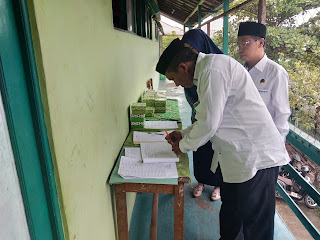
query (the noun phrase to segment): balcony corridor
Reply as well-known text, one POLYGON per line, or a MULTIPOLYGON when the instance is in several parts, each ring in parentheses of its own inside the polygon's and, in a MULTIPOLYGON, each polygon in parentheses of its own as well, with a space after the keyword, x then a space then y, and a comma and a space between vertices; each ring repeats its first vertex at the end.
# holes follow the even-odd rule
MULTIPOLYGON (((192 188, 197 183, 193 175, 192 153, 188 153, 191 178, 191 184, 185 184, 184 227, 184 240, 218 240, 220 236, 219 233, 219 212, 221 205, 221 201, 212 202, 209 198, 213 187, 207 185, 201 197, 197 198, 192 198, 192 188)), ((138 193, 132 215, 130 226, 130 240, 149 240, 152 203, 152 194, 148 193, 138 193)), ((173 239, 174 233, 174 200, 173 195, 159 194, 159 203, 158 230, 157 239, 162 240, 169 240, 173 239)), ((173 82, 166 80, 160 80, 159 90, 167 90, 167 97, 176 97, 179 102, 180 115, 182 122, 184 128, 191 124, 190 118, 191 114, 191 109, 186 101, 182 87, 175 87, 173 82)), ((275 231, 274 240, 290 240, 295 239, 294 237, 277 213, 275 214, 275 231)))

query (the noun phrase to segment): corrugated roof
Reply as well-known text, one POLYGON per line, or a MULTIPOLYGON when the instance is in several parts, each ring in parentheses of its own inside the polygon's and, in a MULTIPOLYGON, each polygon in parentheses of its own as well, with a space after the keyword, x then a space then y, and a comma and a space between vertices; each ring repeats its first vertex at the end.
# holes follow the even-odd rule
MULTIPOLYGON (((169 18, 181 24, 183 24, 189 15, 197 8, 198 4, 202 2, 201 7, 201 11, 214 11, 220 10, 223 6, 224 0, 158 0, 158 4, 160 11, 160 13, 169 18)), ((196 12, 191 16, 190 21, 191 27, 198 23, 198 11, 194 11, 196 12)), ((202 12, 201 15, 202 20, 212 14, 207 12, 202 12)), ((233 0, 229 1, 232 2, 233 0)), ((188 22, 185 23, 188 24, 188 22)))

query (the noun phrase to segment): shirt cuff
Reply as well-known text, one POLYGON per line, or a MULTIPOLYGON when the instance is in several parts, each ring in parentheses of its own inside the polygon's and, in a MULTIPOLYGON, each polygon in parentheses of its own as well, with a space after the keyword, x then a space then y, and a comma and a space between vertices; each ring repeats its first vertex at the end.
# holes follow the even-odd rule
POLYGON ((190 132, 191 128, 191 126, 190 126, 186 128, 181 130, 180 133, 182 134, 182 138, 184 138, 186 134, 190 132))
POLYGON ((185 140, 183 138, 179 143, 179 147, 181 151, 181 152, 186 153, 192 150, 187 148, 186 148, 185 144, 185 140))

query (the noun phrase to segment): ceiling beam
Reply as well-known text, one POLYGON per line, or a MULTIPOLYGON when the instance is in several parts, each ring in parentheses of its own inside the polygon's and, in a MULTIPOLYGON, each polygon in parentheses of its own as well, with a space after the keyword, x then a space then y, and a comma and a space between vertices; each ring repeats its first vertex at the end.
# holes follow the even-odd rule
POLYGON ((248 0, 246 1, 241 4, 240 4, 233 8, 215 17, 214 17, 211 19, 203 23, 199 26, 197 27, 200 28, 205 25, 222 17, 226 15, 230 15, 229 14, 234 12, 242 8, 246 5, 252 2, 257 1, 255 0, 248 0))
POLYGON ((191 18, 194 13, 198 11, 198 6, 201 5, 202 5, 202 3, 206 0, 200 0, 198 4, 196 5, 194 9, 185 20, 184 19, 183 25, 187 22, 189 18, 191 18))

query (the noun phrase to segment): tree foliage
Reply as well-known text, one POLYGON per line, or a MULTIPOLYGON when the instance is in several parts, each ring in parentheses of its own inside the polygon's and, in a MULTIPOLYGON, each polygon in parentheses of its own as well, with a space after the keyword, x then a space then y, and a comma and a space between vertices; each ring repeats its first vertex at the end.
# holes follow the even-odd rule
MULTIPOLYGON (((290 104, 293 109, 293 118, 300 128, 307 130, 311 130, 316 131, 320 124, 320 119, 319 115, 320 107, 319 91, 320 79, 320 73, 319 69, 320 63, 320 10, 311 17, 309 10, 320 8, 320 1, 308 0, 267 0, 266 18, 267 32, 265 51, 269 58, 281 64, 288 72, 290 78, 289 93, 290 104), (297 22, 298 15, 309 19, 302 22, 297 22)), ((245 21, 258 21, 258 1, 255 1, 233 14, 229 16, 229 42, 228 46, 229 50, 229 55, 242 62, 238 54, 237 41, 237 35, 239 23, 245 21)), ((222 50, 223 40, 222 31, 219 31, 214 34, 213 40, 222 50)), ((163 47, 166 48, 174 38, 179 37, 173 34, 163 37, 163 47)), ((231 3, 230 8, 238 5, 245 0, 236 0, 231 3)), ((221 10, 217 15, 221 13, 221 10)))
POLYGON ((319 115, 320 99, 320 87, 319 80, 320 72, 319 68, 311 66, 304 62, 299 61, 295 61, 292 71, 289 72, 290 80, 290 93, 289 91, 290 106, 292 106, 295 113, 293 119, 298 126, 302 125, 304 129, 308 131, 314 130, 319 127, 318 125, 320 121, 319 115))
POLYGON ((166 49, 172 41, 178 37, 174 31, 171 35, 168 35, 162 36, 162 43, 163 49, 166 49))
MULTIPOLYGON (((284 66, 290 77, 290 83, 289 87, 290 95, 290 104, 294 111, 294 118, 301 128, 307 130, 315 130, 319 127, 320 91, 319 92, 320 73, 318 68, 320 65, 320 11, 311 17, 309 10, 319 8, 320 6, 320 1, 290 0, 268 0, 266 17, 267 33, 265 51, 269 58, 284 66), (301 16, 309 19, 301 23, 297 22, 297 16, 301 16)), ((258 21, 257 17, 258 9, 258 0, 255 3, 249 4, 229 17, 229 55, 242 62, 238 55, 236 42, 239 23, 243 21, 258 21)), ((212 39, 218 46, 222 46, 222 31, 217 31, 212 39)), ((231 4, 236 5, 244 1, 235 1, 231 4)))

